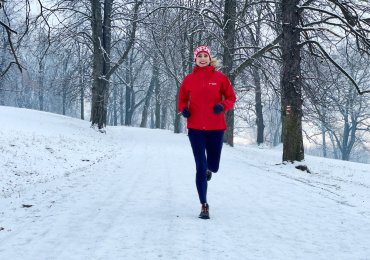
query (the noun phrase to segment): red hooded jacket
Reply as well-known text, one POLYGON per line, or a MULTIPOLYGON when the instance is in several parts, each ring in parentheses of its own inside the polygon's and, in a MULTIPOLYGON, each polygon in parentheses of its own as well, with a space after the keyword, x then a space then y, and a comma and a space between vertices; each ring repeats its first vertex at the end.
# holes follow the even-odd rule
POLYGON ((226 122, 224 112, 232 108, 236 100, 236 97, 232 86, 227 76, 220 71, 216 71, 213 66, 200 67, 196 66, 193 71, 184 78, 180 88, 178 99, 178 111, 181 112, 183 108, 187 107, 189 110, 191 115, 187 120, 187 128, 202 130, 222 130, 226 129, 226 122), (214 112, 213 107, 218 103, 223 105, 224 109, 221 113, 217 114, 214 112))

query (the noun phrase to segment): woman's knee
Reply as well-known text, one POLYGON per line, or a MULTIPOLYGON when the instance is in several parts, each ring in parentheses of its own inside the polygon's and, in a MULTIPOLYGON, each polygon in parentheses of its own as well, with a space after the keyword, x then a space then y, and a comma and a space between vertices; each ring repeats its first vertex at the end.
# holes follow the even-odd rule
POLYGON ((217 173, 219 169, 219 166, 215 166, 209 165, 208 169, 214 173, 217 173))

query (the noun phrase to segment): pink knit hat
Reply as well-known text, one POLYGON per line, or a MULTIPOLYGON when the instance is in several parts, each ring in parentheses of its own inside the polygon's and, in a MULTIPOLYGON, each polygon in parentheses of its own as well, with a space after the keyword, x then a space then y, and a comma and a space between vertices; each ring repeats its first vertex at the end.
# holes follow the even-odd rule
POLYGON ((211 52, 209 47, 205 45, 198 45, 200 46, 196 47, 193 53, 194 53, 194 60, 196 60, 196 56, 197 57, 199 53, 204 52, 208 54, 210 56, 211 56, 210 54, 211 52))

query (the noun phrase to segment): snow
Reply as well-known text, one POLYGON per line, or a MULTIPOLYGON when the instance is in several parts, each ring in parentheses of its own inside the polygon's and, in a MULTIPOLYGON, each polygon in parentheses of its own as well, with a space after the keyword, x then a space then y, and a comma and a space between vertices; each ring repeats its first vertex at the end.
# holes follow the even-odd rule
POLYGON ((307 156, 305 163, 312 173, 305 172, 295 169, 296 164, 281 164, 281 149, 261 149, 253 145, 238 145, 234 148, 224 146, 220 169, 209 183, 210 220, 197 219, 200 209, 195 186, 194 164, 191 150, 186 134, 174 134, 170 131, 145 129, 130 127, 107 127, 107 134, 101 134, 89 127, 89 122, 48 113, 0 106, 0 116, 2 123, 0 130, 0 259, 223 259, 370 259, 370 165, 307 156))

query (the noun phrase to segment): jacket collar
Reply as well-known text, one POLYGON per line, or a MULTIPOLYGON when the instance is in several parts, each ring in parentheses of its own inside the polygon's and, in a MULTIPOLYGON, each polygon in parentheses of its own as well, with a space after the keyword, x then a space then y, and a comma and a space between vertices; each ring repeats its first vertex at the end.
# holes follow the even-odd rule
POLYGON ((199 72, 213 72, 215 69, 215 67, 210 65, 210 66, 201 67, 197 66, 194 67, 193 70, 194 73, 199 72))

